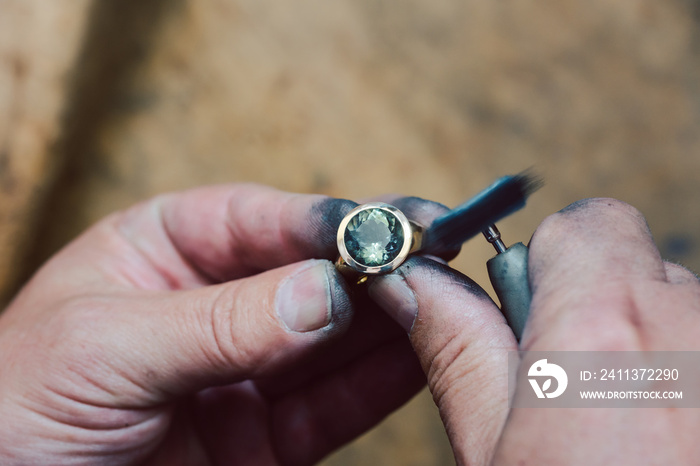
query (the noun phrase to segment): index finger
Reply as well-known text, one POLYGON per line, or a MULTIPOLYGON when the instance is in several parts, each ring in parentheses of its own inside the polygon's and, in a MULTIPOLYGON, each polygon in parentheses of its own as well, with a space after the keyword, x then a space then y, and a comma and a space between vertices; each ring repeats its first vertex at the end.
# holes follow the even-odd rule
POLYGON ((338 253, 335 244, 336 231, 342 218, 358 204, 351 201, 319 195, 292 194, 256 184, 236 184, 201 188, 157 197, 125 212, 118 222, 118 227, 122 234, 146 256, 151 265, 164 273, 171 274, 181 271, 205 276, 212 282, 221 282, 239 278, 310 258, 335 259, 338 253))

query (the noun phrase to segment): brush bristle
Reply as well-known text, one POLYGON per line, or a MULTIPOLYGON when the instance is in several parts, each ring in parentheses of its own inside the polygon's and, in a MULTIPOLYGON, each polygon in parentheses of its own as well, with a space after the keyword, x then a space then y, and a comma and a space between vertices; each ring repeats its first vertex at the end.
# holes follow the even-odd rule
POLYGON ((544 181, 542 177, 536 174, 532 170, 526 170, 512 177, 519 180, 523 194, 524 198, 527 199, 530 195, 544 186, 544 181))
POLYGON ((462 243, 484 230, 488 226, 524 207, 527 197, 543 186, 543 180, 528 170, 517 175, 504 176, 471 199, 435 220, 425 234, 424 243, 424 249, 432 251, 439 251, 459 248, 462 243))

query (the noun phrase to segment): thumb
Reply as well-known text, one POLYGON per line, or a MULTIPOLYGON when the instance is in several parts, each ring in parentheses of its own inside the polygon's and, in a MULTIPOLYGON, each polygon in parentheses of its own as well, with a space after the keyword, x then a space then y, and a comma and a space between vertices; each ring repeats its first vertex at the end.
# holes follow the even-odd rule
POLYGON ((489 464, 508 412, 508 379, 507 352, 517 350, 515 338, 495 304, 479 286, 467 277, 445 265, 416 255, 391 274, 375 279, 368 290, 372 298, 410 332, 410 338, 428 379, 428 385, 439 409, 454 451, 458 464, 489 464))
POLYGON ((100 344, 91 346, 111 354, 99 355, 114 366, 116 360, 118 371, 138 387, 153 391, 147 403, 156 403, 215 384, 233 383, 241 380, 269 375, 291 364, 320 344, 342 333, 348 326, 352 312, 350 301, 341 278, 331 263, 324 260, 309 260, 227 283, 193 290, 172 292, 135 298, 104 320, 107 327, 99 332, 100 344))

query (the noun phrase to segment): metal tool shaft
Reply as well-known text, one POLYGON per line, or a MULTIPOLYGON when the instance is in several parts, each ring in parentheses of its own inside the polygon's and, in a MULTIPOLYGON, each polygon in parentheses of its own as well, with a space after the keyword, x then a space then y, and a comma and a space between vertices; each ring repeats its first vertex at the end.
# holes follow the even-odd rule
POLYGON ((504 253, 507 249, 501 238, 500 232, 494 224, 487 226, 487 229, 482 232, 488 242, 492 244, 496 250, 498 254, 504 253))
POLYGON ((493 245, 498 254, 486 262, 490 280, 501 304, 501 310, 518 341, 521 337, 529 314, 531 298, 531 291, 528 278, 528 248, 522 243, 517 243, 507 248, 501 239, 501 235, 495 225, 490 225, 483 233, 489 243, 493 245))

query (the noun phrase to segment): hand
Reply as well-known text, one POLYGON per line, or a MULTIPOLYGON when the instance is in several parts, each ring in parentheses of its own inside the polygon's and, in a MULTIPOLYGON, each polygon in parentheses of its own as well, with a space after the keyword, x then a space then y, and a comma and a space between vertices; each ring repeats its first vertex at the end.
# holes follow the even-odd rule
MULTIPOLYGON (((507 352, 517 350, 516 342, 495 304, 478 286, 464 276, 439 263, 422 258, 413 258, 392 274, 376 280, 369 290, 374 299, 405 325, 427 376, 429 385, 445 423, 458 464, 483 465, 695 464, 700 453, 697 435, 700 430, 700 413, 693 409, 518 409, 508 410, 507 352)), ((583 200, 548 218, 537 230, 530 244, 529 273, 533 294, 530 319, 523 334, 521 349, 534 351, 608 351, 612 350, 639 351, 700 350, 700 280, 686 269, 662 260, 642 215, 629 205, 610 199, 583 200)))
MULTIPOLYGON (((0 464, 8 464, 220 464, 310 464, 367 429, 413 396, 426 382, 403 330, 367 300, 351 302, 343 281, 329 260, 336 258, 335 234, 341 219, 356 204, 318 196, 288 194, 258 186, 240 185, 208 188, 162 196, 105 219, 60 252, 39 271, 0 318, 0 464)), ((395 199, 415 219, 428 224, 444 207, 414 198, 395 199)))

